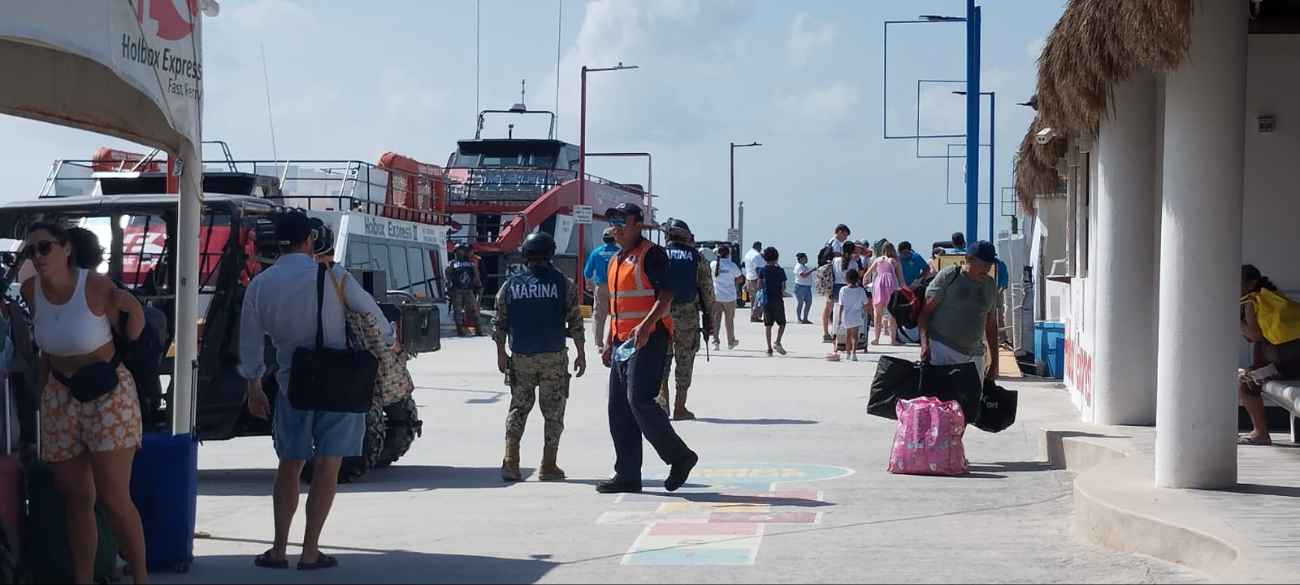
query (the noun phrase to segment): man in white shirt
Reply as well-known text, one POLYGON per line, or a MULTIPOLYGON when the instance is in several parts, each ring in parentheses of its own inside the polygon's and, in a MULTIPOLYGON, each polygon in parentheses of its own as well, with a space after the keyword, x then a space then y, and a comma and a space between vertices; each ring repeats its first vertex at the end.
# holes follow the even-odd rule
POLYGON ((761 258, 762 242, 755 241, 752 247, 743 257, 747 296, 749 300, 751 312, 750 322, 762 322, 763 310, 756 305, 754 301, 758 285, 758 270, 766 264, 761 258))

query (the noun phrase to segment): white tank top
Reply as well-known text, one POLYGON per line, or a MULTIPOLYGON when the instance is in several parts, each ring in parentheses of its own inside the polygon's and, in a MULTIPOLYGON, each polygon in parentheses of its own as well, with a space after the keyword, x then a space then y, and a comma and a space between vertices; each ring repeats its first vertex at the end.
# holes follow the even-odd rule
POLYGON ((97 316, 88 307, 85 295, 85 287, 88 271, 80 268, 73 293, 66 303, 54 304, 47 299, 42 290, 40 277, 35 278, 35 297, 36 311, 33 324, 37 343, 43 352, 60 356, 73 356, 89 354, 112 341, 112 331, 107 315, 97 316))

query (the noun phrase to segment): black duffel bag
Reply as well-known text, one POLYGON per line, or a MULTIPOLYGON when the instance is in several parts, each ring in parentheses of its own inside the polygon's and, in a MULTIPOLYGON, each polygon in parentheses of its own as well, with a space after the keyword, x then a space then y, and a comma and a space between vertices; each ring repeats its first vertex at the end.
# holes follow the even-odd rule
POLYGON ((326 264, 319 264, 317 279, 318 302, 316 343, 314 348, 300 348, 295 351, 291 364, 288 394, 291 405, 297 410, 360 413, 368 412, 374 399, 374 387, 378 371, 378 359, 353 340, 349 331, 345 350, 324 347, 321 311, 323 303, 326 264))
POLYGON ((1009 390, 997 385, 992 380, 985 380, 983 387, 980 414, 975 426, 984 431, 991 433, 997 433, 1010 427, 1015 422, 1018 403, 1018 393, 1013 390, 1009 390))
POLYGON ((898 400, 912 399, 919 396, 921 377, 921 363, 886 355, 879 358, 876 373, 872 381, 867 410, 868 414, 894 420, 896 419, 896 404, 898 400))
POLYGON ((983 382, 975 363, 967 363, 944 365, 924 364, 921 369, 919 395, 934 397, 944 401, 955 400, 960 405, 967 424, 975 424, 980 417, 983 382))

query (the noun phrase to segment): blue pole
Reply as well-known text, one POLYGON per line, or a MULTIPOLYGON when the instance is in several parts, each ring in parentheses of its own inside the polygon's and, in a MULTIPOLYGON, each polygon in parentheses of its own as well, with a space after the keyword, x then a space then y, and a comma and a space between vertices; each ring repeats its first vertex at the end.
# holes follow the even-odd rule
POLYGON ((967 34, 966 143, 966 215, 965 236, 968 244, 978 240, 978 209, 980 102, 979 64, 980 46, 979 41, 980 19, 980 8, 975 5, 975 0, 967 0, 967 34))
POLYGON ((995 195, 995 171, 996 167, 995 163, 996 159, 995 124, 995 113, 996 111, 995 92, 989 92, 990 100, 990 156, 988 161, 989 173, 989 182, 990 204, 988 215, 988 219, 989 241, 996 244, 995 219, 995 206, 997 202, 995 195))

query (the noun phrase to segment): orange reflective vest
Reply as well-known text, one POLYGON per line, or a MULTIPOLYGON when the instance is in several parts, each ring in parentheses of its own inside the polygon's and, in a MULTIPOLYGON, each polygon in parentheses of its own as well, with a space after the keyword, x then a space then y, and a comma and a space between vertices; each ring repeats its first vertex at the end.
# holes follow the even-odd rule
MULTIPOLYGON (((607 285, 610 291, 611 339, 625 340, 631 335, 631 331, 649 315, 655 303, 656 295, 650 281, 641 268, 641 262, 645 254, 655 246, 647 239, 643 238, 630 252, 617 254, 610 258, 607 273, 607 285)), ((666 315, 660 320, 671 338, 672 332, 671 316, 666 315)))

